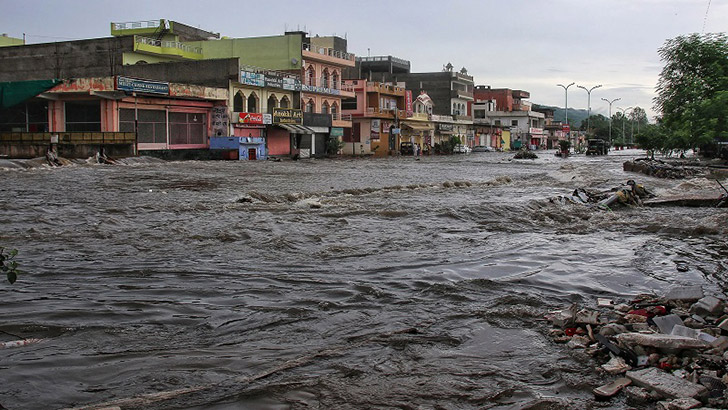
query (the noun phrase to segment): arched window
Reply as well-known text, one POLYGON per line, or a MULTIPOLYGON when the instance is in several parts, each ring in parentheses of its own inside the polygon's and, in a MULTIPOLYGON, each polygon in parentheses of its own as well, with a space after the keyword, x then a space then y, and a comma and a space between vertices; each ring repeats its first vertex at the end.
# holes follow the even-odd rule
POLYGON ((331 84, 331 88, 335 89, 339 89, 339 76, 337 71, 335 71, 332 73, 331 84))
POLYGON ((276 95, 272 95, 268 98, 267 107, 267 112, 272 114, 277 105, 277 100, 275 96, 276 95))
POLYGON ((244 112, 244 98, 243 93, 239 91, 235 94, 233 104, 233 111, 236 112, 244 112))
POLYGON ((306 80, 307 85, 310 85, 315 86, 315 80, 316 76, 314 66, 310 65, 307 71, 306 80))
POLYGON ((457 115, 458 111, 458 105, 457 103, 453 103, 453 114, 457 115))
POLYGON ((337 103, 333 103, 331 106, 331 110, 330 108, 331 114, 333 119, 338 120, 338 107, 337 103))
POLYGON ((313 100, 311 99, 309 99, 305 106, 305 112, 307 112, 311 113, 315 112, 315 104, 313 100))
POLYGON ((328 69, 324 69, 322 72, 321 77, 321 81, 320 86, 325 88, 329 88, 329 76, 328 69))
POLYGON ((257 101, 258 103, 258 98, 256 94, 255 93, 251 93, 247 100, 248 110, 247 112, 249 112, 253 113, 258 112, 258 106, 257 101))
POLYGON ((280 108, 289 108, 290 103, 288 98, 289 97, 285 96, 281 99, 280 104, 280 108))
POLYGON ((324 102, 322 105, 321 109, 321 113, 324 114, 328 114, 329 112, 329 106, 328 102, 324 102))

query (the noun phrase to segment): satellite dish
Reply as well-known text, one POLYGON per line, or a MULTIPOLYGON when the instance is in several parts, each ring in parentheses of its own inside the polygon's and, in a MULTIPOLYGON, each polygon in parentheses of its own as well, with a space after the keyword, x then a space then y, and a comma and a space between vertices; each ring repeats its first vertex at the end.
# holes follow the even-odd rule
POLYGON ((292 64, 295 65, 299 62, 298 61, 296 58, 292 58, 291 61, 292 64))

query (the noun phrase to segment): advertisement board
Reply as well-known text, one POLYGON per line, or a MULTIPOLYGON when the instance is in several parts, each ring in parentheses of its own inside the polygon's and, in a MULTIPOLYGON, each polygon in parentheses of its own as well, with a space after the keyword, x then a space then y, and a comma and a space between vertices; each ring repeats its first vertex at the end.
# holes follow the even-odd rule
POLYGON ((405 93, 405 103, 406 117, 412 117, 414 113, 413 112, 413 108, 412 91, 410 90, 406 90, 405 93))
POLYGON ((303 123, 303 114, 302 110, 298 109, 278 108, 274 108, 272 116, 272 123, 275 124, 299 124, 299 125, 303 123))
POLYGON ((265 77, 263 74, 257 73, 241 70, 240 73, 240 83, 246 85, 261 87, 265 87, 265 77))
POLYGON ((370 138, 373 139, 378 140, 380 137, 381 124, 381 120, 377 119, 372 119, 371 121, 371 125, 370 138))
POLYGON ((117 76, 116 89, 122 91, 147 93, 169 95, 170 91, 169 82, 162 82, 138 79, 120 76, 117 76))
POLYGON ((238 114, 238 123, 249 124, 257 124, 261 125, 264 124, 263 118, 263 114, 259 113, 250 113, 242 112, 238 114))

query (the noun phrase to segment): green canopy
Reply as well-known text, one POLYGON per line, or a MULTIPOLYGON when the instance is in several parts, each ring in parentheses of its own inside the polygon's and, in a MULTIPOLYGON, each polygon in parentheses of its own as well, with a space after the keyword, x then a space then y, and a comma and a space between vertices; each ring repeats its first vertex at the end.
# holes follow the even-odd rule
POLYGON ((60 83, 60 80, 53 79, 51 80, 39 80, 27 81, 5 82, 0 82, 0 108, 8 108, 21 103, 36 96, 60 83))

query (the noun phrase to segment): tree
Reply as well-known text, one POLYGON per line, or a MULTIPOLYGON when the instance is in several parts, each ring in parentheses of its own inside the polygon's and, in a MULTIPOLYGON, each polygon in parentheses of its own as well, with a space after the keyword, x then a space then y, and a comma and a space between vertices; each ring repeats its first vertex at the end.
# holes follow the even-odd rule
POLYGON ((607 140, 609 135, 609 123, 608 118, 600 114, 596 114, 589 117, 589 121, 582 121, 580 130, 586 131, 587 123, 590 123, 591 129, 592 132, 588 133, 595 138, 607 140))
POLYGON ((659 123, 657 124, 649 124, 640 130, 640 133, 635 136, 635 142, 643 149, 647 150, 649 155, 654 159, 655 151, 664 149, 667 138, 664 133, 664 127, 659 123))
POLYGON ((725 136, 728 131, 725 102, 727 98, 724 93, 728 90, 728 37, 722 34, 693 34, 668 40, 658 51, 665 65, 660 75, 657 87, 657 96, 654 100, 656 110, 662 114, 666 149, 670 149, 686 147, 694 148, 711 141, 716 137, 725 136))

